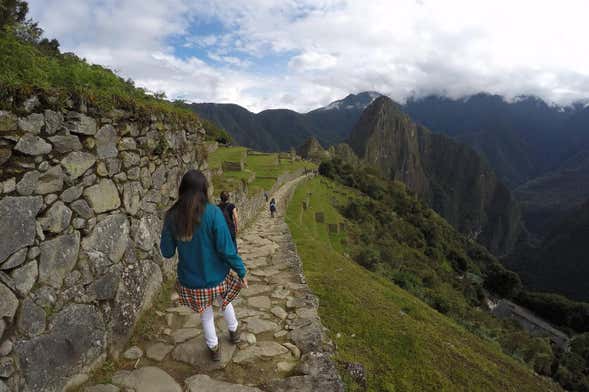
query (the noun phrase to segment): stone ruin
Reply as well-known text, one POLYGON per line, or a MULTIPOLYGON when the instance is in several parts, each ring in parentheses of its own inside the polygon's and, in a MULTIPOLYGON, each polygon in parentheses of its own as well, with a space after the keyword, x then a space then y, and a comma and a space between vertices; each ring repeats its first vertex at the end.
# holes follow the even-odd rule
POLYGON ((200 168, 210 177, 205 160, 204 131, 198 122, 177 120, 159 114, 140 116, 128 111, 114 110, 106 114, 84 104, 76 105, 70 100, 61 108, 57 108, 52 97, 35 96, 23 103, 3 102, 4 107, 12 106, 14 110, 0 112, 0 339, 0 390, 53 391, 83 381, 89 372, 104 361, 107 355, 117 357, 126 343, 141 312, 149 306, 164 277, 175 269, 175 262, 162 260, 158 246, 163 213, 175 198, 179 181, 183 173, 190 168, 200 168))

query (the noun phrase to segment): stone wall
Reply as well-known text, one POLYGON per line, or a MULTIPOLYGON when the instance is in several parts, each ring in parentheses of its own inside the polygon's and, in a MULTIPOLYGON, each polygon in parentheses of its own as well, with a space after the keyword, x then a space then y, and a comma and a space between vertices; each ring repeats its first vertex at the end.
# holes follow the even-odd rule
POLYGON ((162 260, 158 246, 163 212, 176 196, 179 179, 188 168, 206 168, 203 128, 197 122, 184 122, 159 115, 141 116, 119 110, 104 114, 87 105, 75 105, 69 101, 59 110, 50 97, 33 97, 11 111, 0 111, 0 323, 0 390, 47 391, 60 390, 73 379, 79 381, 110 354, 116 358, 127 340, 141 311, 149 306, 166 273, 174 270, 174 262, 162 260))

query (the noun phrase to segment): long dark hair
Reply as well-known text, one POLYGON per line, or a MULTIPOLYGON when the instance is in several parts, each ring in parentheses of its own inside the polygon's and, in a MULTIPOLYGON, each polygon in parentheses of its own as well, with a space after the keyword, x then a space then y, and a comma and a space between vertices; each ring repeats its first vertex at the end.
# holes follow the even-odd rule
POLYGON ((189 170, 182 178, 179 188, 179 194, 178 199, 168 211, 166 215, 166 220, 171 219, 172 227, 175 238, 182 241, 189 241, 192 237, 196 226, 200 223, 202 215, 208 201, 208 183, 206 178, 202 172, 197 170, 189 170))

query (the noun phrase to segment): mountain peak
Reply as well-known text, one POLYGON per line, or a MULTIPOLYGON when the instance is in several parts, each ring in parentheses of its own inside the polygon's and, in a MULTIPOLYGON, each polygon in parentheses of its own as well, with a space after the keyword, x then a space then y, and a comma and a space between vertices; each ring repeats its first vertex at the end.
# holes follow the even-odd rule
POLYGON ((362 110, 372 103, 376 98, 383 96, 380 93, 372 91, 368 91, 355 94, 350 94, 343 99, 335 101, 324 107, 314 110, 315 111, 343 110, 349 110, 353 109, 362 110))

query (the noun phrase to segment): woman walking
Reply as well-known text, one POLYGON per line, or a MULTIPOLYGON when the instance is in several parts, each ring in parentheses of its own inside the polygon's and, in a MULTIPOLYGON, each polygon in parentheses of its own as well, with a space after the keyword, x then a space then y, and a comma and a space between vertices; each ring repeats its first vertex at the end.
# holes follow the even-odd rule
POLYGON ((190 170, 183 176, 179 189, 179 197, 175 204, 167 211, 162 232, 160 246, 163 257, 172 258, 178 249, 177 282, 176 286, 181 304, 189 307, 200 314, 205 340, 214 361, 221 360, 221 346, 217 336, 214 323, 213 302, 219 302, 229 330, 231 343, 236 344, 240 341, 237 321, 231 301, 237 297, 241 288, 247 287, 246 269, 235 248, 223 214, 219 208, 208 202, 208 184, 205 176, 200 171, 190 170))

